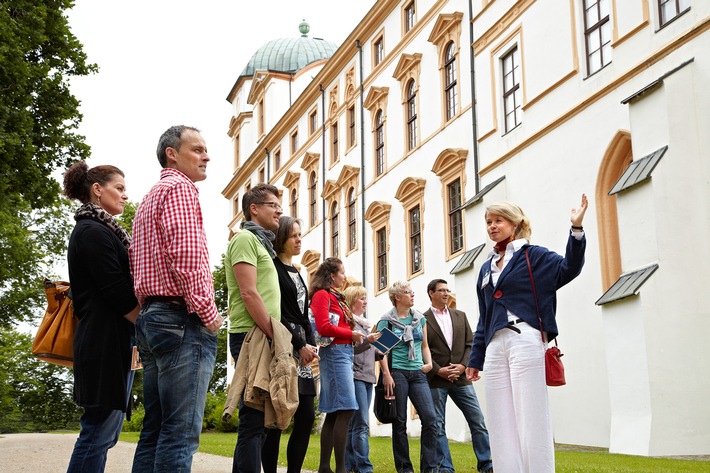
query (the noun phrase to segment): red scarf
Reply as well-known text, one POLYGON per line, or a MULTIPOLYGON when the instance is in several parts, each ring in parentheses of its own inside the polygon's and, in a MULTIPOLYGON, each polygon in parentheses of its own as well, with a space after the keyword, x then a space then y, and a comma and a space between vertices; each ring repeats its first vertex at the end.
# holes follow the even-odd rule
POLYGON ((345 301, 344 295, 339 291, 335 288, 331 287, 329 292, 335 296, 348 324, 352 330, 354 327, 354 320, 351 314, 350 309, 345 301))
POLYGON ((504 240, 499 242, 494 246, 494 250, 495 250, 499 253, 504 253, 506 250, 507 246, 510 242, 514 241, 514 235, 511 235, 510 237, 504 240))

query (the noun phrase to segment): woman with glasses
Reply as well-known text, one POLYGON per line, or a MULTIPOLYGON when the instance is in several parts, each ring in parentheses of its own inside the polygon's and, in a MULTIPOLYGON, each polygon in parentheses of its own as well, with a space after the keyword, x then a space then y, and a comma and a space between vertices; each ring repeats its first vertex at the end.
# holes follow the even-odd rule
POLYGON ((431 356, 427 341, 426 318, 420 313, 412 308, 414 304, 414 293, 408 283, 397 281, 389 288, 389 297, 394 307, 381 318, 377 325, 377 331, 387 327, 403 340, 391 350, 391 357, 385 357, 380 363, 383 374, 383 382, 386 394, 396 396, 397 418, 392 425, 392 444, 395 466, 397 473, 413 473, 414 469, 410 458, 407 431, 407 397, 412 401, 421 421, 421 436, 420 469, 422 473, 437 472, 441 462, 438 456, 436 433, 436 416, 426 374, 432 367, 431 356))

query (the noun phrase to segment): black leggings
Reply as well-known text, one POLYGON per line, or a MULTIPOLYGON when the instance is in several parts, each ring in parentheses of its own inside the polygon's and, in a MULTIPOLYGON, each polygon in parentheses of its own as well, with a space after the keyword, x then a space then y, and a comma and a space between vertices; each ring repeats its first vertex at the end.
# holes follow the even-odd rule
MULTIPOLYGON (((311 395, 299 395, 299 405, 294 415, 293 423, 293 427, 287 448, 287 473, 300 473, 308 447, 311 434, 315 418, 314 400, 315 396, 311 395)), ((262 449, 262 465, 264 473, 276 473, 277 469, 278 457, 281 433, 282 431, 278 429, 267 429, 267 434, 262 449)))
POLYGON ((330 467, 331 452, 335 454, 336 468, 335 473, 346 473, 345 462, 345 457, 346 443, 350 419, 354 413, 354 410, 345 410, 343 411, 337 411, 327 414, 321 433, 321 442, 320 463, 318 473, 333 473, 330 467))

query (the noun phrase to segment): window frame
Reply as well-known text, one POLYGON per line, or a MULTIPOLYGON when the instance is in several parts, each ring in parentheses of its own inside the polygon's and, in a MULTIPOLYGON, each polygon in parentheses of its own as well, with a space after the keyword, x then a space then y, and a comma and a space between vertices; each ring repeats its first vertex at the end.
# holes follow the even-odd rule
POLYGON ((665 26, 690 10, 691 6, 690 4, 690 0, 658 0, 657 3, 658 13, 659 27, 661 28, 665 26), (663 10, 664 6, 671 2, 674 4, 675 10, 675 14, 664 21, 663 14, 663 10), (683 7, 680 4, 687 1, 687 5, 683 7))
POLYGON ((348 150, 352 149, 356 144, 356 117, 355 106, 356 105, 352 104, 347 108, 346 115, 348 121, 347 140, 347 146, 348 150))
POLYGON ((309 205, 309 222, 311 228, 316 226, 318 222, 317 219, 317 208, 318 196, 317 189, 318 177, 316 171, 312 170, 309 174, 308 181, 309 205))
POLYGON ((423 271, 423 255, 422 236, 421 205, 417 204, 407 210, 407 214, 408 250, 409 259, 408 264, 409 273, 410 277, 423 271), (417 219, 416 232, 414 226, 414 219, 413 217, 415 210, 417 214, 417 219), (418 249, 419 263, 418 268, 416 265, 416 259, 417 251, 418 249))
POLYGON ((335 198, 330 205, 330 217, 331 233, 330 237, 331 243, 331 256, 335 257, 339 257, 340 248, 339 231, 339 215, 340 209, 339 202, 335 198))
POLYGON ((446 184, 446 189, 447 199, 446 203, 448 234, 449 238, 448 245, 448 251, 450 256, 458 253, 464 249, 463 216, 463 191, 461 179, 458 177, 446 184), (452 188, 456 185, 458 188, 458 204, 454 205, 452 198, 452 188))
POLYGON ((290 134, 290 140, 289 138, 290 146, 291 156, 294 156, 297 152, 299 148, 298 128, 295 128, 290 134))
POLYGON ((406 140, 407 147, 406 151, 410 152, 416 148, 418 143, 417 104, 417 86, 416 82, 413 78, 408 81, 406 86, 407 90, 406 97, 406 140))
POLYGON ((319 127, 318 126, 318 121, 317 108, 315 108, 310 111, 308 118, 309 122, 309 136, 311 136, 316 133, 319 127))
POLYGON ((402 8, 402 19, 403 35, 407 34, 407 33, 413 29, 416 23, 416 4, 415 0, 412 0, 404 5, 402 8))
POLYGON ((372 44, 372 54, 373 58, 372 65, 373 69, 383 62, 385 57, 384 48, 384 34, 380 34, 380 35, 376 37, 372 44))
POLYGON ((500 55, 502 92, 503 118, 503 126, 504 134, 508 133, 522 124, 522 91, 520 77, 520 65, 516 63, 516 58, 520 63, 518 45, 514 44, 504 55, 500 55), (509 75, 511 78, 512 87, 508 88, 506 84, 509 75), (509 110, 508 98, 512 99, 513 109, 509 110), (513 117, 512 127, 509 127, 509 116, 513 117), (510 69, 506 66, 510 64, 510 69))
POLYGON ((456 50, 456 44, 452 40, 446 47, 444 67, 444 91, 446 116, 445 117, 447 122, 451 120, 456 116, 457 106, 457 70, 456 61, 457 57, 456 50))
POLYGON ((274 172, 277 172, 282 167, 281 154, 281 149, 282 148, 278 147, 274 150, 273 155, 273 164, 274 172))
POLYGON ((356 205, 357 201, 357 194, 354 187, 351 187, 348 192, 346 201, 348 208, 348 252, 351 252, 357 249, 357 209, 356 205))
POLYGON ((338 137, 339 139, 338 121, 336 118, 331 124, 330 128, 331 142, 331 166, 339 161, 339 146, 338 137))
MULTIPOLYGON (((612 33, 611 31, 612 25, 610 21, 610 12, 607 12, 606 17, 601 17, 601 2, 609 2, 612 0, 582 0, 582 6, 583 10, 582 13, 584 29, 585 43, 585 59, 587 67, 587 77, 588 77, 604 69, 607 65, 611 63, 611 47, 612 33), (597 22, 592 25, 588 25, 587 20, 587 12, 593 8, 596 8, 597 18, 597 22), (598 51, 600 56, 599 67, 592 72, 591 56, 598 51), (590 41, 595 35, 599 42, 599 48, 590 52, 590 41), (604 47, 609 44, 609 58, 605 63, 604 47), (603 43, 604 34, 608 34, 608 41, 603 43), (594 2, 592 6, 588 6, 588 2, 594 2)), ((608 6, 609 10, 612 8, 608 6)))

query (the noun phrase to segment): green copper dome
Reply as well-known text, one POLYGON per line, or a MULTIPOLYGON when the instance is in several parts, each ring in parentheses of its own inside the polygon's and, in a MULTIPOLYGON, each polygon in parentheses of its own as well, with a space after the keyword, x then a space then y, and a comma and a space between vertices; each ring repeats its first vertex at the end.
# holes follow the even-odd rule
POLYGON ((283 38, 270 41, 256 51, 239 77, 253 76, 256 70, 266 70, 278 72, 294 73, 314 62, 329 58, 334 54, 338 47, 335 43, 318 38, 310 38, 305 35, 309 30, 309 25, 304 21, 298 26, 302 36, 294 38, 283 38))

